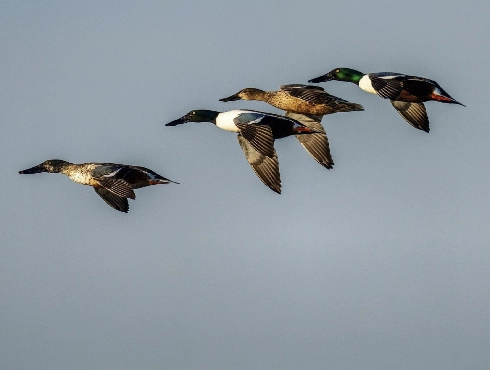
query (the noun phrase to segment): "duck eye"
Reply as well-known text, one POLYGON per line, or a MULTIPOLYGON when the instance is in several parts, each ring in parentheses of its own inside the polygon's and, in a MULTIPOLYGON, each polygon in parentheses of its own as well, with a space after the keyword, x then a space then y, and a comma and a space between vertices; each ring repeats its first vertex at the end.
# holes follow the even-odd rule
POLYGON ((341 71, 338 69, 334 72, 339 73, 341 71))

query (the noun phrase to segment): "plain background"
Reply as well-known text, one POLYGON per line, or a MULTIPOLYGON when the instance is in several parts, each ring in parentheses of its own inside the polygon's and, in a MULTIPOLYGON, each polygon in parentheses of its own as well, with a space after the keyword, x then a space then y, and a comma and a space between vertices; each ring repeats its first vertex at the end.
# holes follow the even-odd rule
POLYGON ((0 369, 371 369, 375 370, 484 369, 490 368, 490 229, 488 86, 490 4, 483 1, 254 1, 5 1, 0 4, 1 191, 0 236, 0 369), (283 84, 306 82, 337 67, 350 67, 366 72, 392 71, 432 78, 465 107, 431 102, 426 104, 432 129, 429 135, 411 127, 399 116, 388 101, 362 91, 353 84, 335 82, 321 84, 329 93, 363 105, 366 111, 331 115, 324 118, 335 166, 330 172, 316 163, 292 137, 276 141, 284 194, 276 195, 258 180, 243 156, 235 135, 203 122, 165 128, 166 123, 194 109, 228 110, 242 108, 281 113, 263 102, 218 102, 246 86, 274 90, 283 84), (18 171, 56 157, 73 162, 112 162, 142 165, 180 183, 140 189, 127 215, 111 209, 88 187, 80 186, 61 175, 18 175, 18 171))

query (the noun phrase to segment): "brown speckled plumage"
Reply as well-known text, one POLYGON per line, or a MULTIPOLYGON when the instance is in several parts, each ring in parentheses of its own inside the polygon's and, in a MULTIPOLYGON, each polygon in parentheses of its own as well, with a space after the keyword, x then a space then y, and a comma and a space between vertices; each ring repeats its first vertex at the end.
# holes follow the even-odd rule
POLYGON ((289 85, 284 85, 277 91, 265 91, 254 88, 246 88, 227 98, 219 99, 222 101, 241 100, 239 99, 263 101, 279 109, 289 112, 304 114, 319 115, 325 115, 339 112, 362 111, 363 107, 360 104, 352 103, 329 94, 322 87, 308 85, 294 84, 289 85))
POLYGON ((62 173, 69 177, 72 181, 85 185, 92 186, 98 195, 109 205, 115 209, 122 212, 128 212, 129 208, 127 198, 135 199, 135 194, 133 190, 141 187, 159 184, 166 184, 174 181, 165 178, 151 170, 144 167, 110 163, 91 163, 75 164, 60 160, 48 160, 36 166, 19 172, 21 174, 32 174, 44 172, 53 173, 62 173))

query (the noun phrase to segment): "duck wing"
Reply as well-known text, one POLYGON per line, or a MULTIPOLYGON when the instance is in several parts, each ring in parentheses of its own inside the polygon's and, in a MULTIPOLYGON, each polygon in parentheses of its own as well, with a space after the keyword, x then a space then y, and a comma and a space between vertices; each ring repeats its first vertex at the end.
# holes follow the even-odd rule
POLYGON ((125 197, 121 197, 116 195, 110 191, 103 187, 94 187, 95 192, 110 206, 115 209, 119 211, 127 213, 129 209, 128 201, 125 197))
POLYGON ((262 122, 268 115, 250 112, 241 114, 234 118, 234 122, 239 131, 240 135, 246 140, 247 140, 254 149, 261 154, 272 158, 275 154, 274 143, 274 139, 271 127, 266 122, 262 122))
POLYGON ((308 115, 289 112, 286 112, 286 116, 294 119, 317 132, 312 134, 302 135, 295 135, 298 140, 309 154, 320 164, 328 169, 333 168, 334 163, 330 152, 328 138, 324 128, 320 123, 323 116, 315 115, 308 115))
POLYGON ((282 85, 280 86, 280 90, 289 91, 296 89, 305 89, 321 91, 325 91, 323 87, 314 85, 296 84, 285 84, 287 85, 282 85))
POLYGON ((429 122, 426 110, 424 104, 422 103, 407 102, 401 101, 391 100, 392 105, 403 118, 411 125, 417 129, 422 130, 428 133, 430 129, 429 126, 429 122))
POLYGON ((281 193, 281 184, 278 159, 275 149, 272 147, 273 152, 272 156, 265 155, 256 150, 249 140, 240 134, 237 135, 238 140, 247 160, 254 171, 261 181, 272 190, 279 194, 281 193))
POLYGON ((364 110, 361 104, 353 103, 329 94, 322 88, 317 86, 303 85, 282 85, 280 89, 292 97, 296 98, 313 105, 326 105, 332 109, 331 113, 339 112, 358 111, 364 110))
POLYGON ((132 189, 136 189, 147 186, 159 184, 178 183, 168 179, 149 169, 144 167, 138 166, 133 166, 127 165, 120 170, 117 175, 131 186, 132 189))
POLYGON ((127 198, 135 199, 135 194, 131 186, 128 182, 123 179, 128 170, 128 167, 124 165, 112 164, 102 164, 92 170, 91 173, 94 179, 104 188, 113 193, 117 196, 127 198))
POLYGON ((380 97, 394 100, 399 97, 403 89, 403 85, 402 76, 404 77, 404 75, 396 75, 398 74, 391 75, 373 74, 369 74, 370 81, 373 88, 380 97))

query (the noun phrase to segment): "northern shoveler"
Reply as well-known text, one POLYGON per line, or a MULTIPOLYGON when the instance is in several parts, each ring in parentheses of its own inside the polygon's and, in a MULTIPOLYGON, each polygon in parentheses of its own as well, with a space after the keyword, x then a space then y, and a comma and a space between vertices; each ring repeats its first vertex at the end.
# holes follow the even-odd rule
POLYGON ((120 164, 108 163, 91 163, 75 164, 62 160, 54 159, 48 160, 36 166, 19 172, 21 174, 32 174, 45 172, 52 173, 63 173, 76 183, 92 186, 98 195, 110 206, 119 211, 128 213, 129 208, 127 198, 134 199, 136 196, 133 189, 160 184, 177 183, 165 178, 151 170, 144 167, 120 164))
POLYGON ((407 75, 398 73, 386 72, 363 74, 362 72, 348 68, 336 68, 326 74, 308 81, 313 83, 335 80, 355 83, 363 90, 370 93, 376 94, 385 99, 390 99, 393 106, 397 111, 409 124, 418 129, 429 132, 429 122, 425 107, 423 102, 434 100, 444 103, 464 105, 454 99, 440 87, 438 83, 432 80, 420 77, 407 75))
POLYGON ((340 112, 359 111, 363 110, 362 106, 336 97, 327 93, 322 87, 309 85, 297 84, 291 84, 287 85, 282 85, 278 91, 265 91, 254 88, 246 88, 233 95, 219 100, 225 102, 239 100, 254 100, 263 101, 279 109, 286 111, 286 115, 297 120, 316 131, 316 134, 297 136, 298 139, 303 146, 316 161, 328 169, 332 168, 334 164, 330 152, 328 139, 324 128, 320 123, 322 119, 323 115, 340 112))
POLYGON ((314 130, 299 122, 291 118, 273 114, 248 110, 235 110, 224 112, 220 112, 209 110, 193 110, 182 117, 166 124, 166 126, 174 126, 188 122, 210 122, 224 130, 238 133, 238 140, 247 160, 254 171, 264 184, 277 193, 281 194, 281 185, 278 158, 274 146, 274 140, 292 135, 302 135, 315 133, 314 130))
POLYGON ((265 91, 254 88, 246 88, 228 97, 219 100, 225 102, 239 100, 254 100, 263 101, 279 109, 289 112, 321 116, 334 113, 341 112, 360 111, 364 110, 360 104, 352 103, 329 94, 321 87, 317 86, 298 84, 290 84, 288 85, 282 85, 278 91, 265 91))

